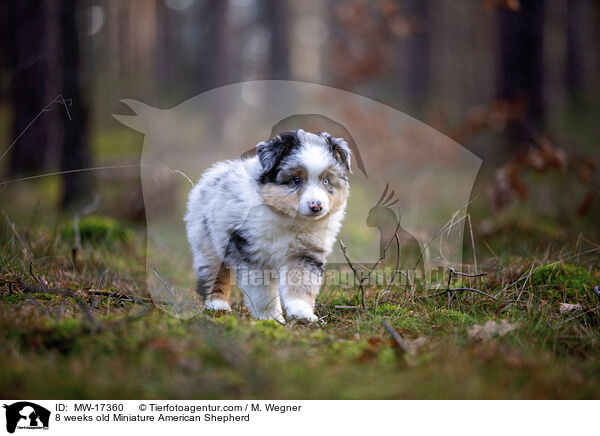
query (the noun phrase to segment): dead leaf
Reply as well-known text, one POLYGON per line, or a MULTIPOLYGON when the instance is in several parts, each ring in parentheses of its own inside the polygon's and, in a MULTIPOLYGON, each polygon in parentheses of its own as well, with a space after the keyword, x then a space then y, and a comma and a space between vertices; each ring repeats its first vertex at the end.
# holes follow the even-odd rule
POLYGON ((471 328, 468 331, 469 336, 474 339, 478 340, 482 340, 486 341, 497 335, 498 336, 503 336, 507 333, 518 328, 520 324, 516 323, 510 323, 504 319, 499 323, 493 320, 489 320, 483 325, 475 325, 471 328))
POLYGON ((358 362, 363 363, 377 356, 379 351, 379 347, 385 342, 381 338, 373 337, 368 339, 368 345, 361 353, 358 357, 358 362))
POLYGON ((579 311, 583 310, 581 304, 560 303, 560 309, 559 309, 561 314, 568 314, 579 311))

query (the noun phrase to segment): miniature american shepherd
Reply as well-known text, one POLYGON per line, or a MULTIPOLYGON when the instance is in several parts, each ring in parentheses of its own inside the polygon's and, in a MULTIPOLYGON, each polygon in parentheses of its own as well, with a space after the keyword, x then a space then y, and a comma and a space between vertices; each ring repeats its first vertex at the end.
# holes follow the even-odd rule
POLYGON ((351 152, 345 140, 331 137, 329 133, 312 133, 302 130, 286 131, 256 146, 256 156, 217 163, 205 172, 190 193, 185 218, 187 235, 193 255, 193 264, 198 283, 198 292, 204 297, 206 307, 215 310, 231 310, 229 300, 232 278, 242 291, 247 309, 256 319, 272 319, 284 323, 286 318, 307 322, 318 321, 314 311, 315 299, 320 290, 326 258, 331 251, 344 217, 349 188, 347 173, 351 172, 351 152))

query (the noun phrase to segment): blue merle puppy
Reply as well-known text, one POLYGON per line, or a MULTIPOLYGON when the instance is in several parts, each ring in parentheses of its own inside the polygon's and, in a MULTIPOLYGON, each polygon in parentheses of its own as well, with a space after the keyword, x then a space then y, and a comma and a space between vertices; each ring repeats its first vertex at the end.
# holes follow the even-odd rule
POLYGON ((351 171, 351 152, 346 142, 340 138, 333 138, 327 133, 311 133, 300 129, 283 133, 257 145, 257 154, 250 158, 220 162, 209 168, 190 192, 185 218, 187 234, 193 255, 193 263, 198 282, 198 290, 205 298, 206 307, 215 310, 230 310, 229 298, 232 279, 230 271, 235 271, 236 284, 243 291, 246 307, 256 319, 274 319, 284 324, 285 318, 312 322, 317 320, 314 310, 315 299, 320 290, 326 258, 331 251, 344 217, 349 188, 347 173, 351 171))

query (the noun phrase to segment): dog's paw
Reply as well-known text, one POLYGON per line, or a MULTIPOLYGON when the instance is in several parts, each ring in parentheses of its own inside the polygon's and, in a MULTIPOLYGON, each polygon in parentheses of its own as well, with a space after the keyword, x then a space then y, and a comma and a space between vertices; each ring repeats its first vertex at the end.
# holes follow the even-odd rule
POLYGON ((273 319, 281 324, 285 324, 286 322, 286 321, 282 313, 280 313, 275 316, 275 317, 271 318, 273 319))
POLYGON ((276 312, 274 313, 262 313, 257 315, 255 319, 264 320, 274 320, 282 324, 286 324, 286 320, 281 312, 276 312))
POLYGON ((210 300, 206 301, 205 306, 208 309, 216 311, 231 311, 231 307, 229 303, 225 301, 221 300, 213 299, 215 300, 210 300))
POLYGON ((318 317, 314 314, 313 309, 310 304, 304 301, 300 300, 293 300, 288 302, 286 306, 286 314, 289 319, 294 319, 299 321, 308 323, 317 321, 318 317))

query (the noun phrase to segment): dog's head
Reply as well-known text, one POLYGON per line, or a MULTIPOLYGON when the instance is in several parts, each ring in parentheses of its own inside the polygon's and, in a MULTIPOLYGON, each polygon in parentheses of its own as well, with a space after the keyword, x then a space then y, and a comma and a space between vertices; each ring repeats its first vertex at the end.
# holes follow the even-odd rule
POLYGON ((325 132, 316 134, 299 130, 282 133, 276 137, 257 145, 257 154, 262 167, 259 180, 261 194, 267 205, 279 212, 292 217, 298 216, 308 219, 321 219, 344 207, 349 191, 347 172, 351 172, 351 152, 346 142, 340 138, 334 138, 325 132))

